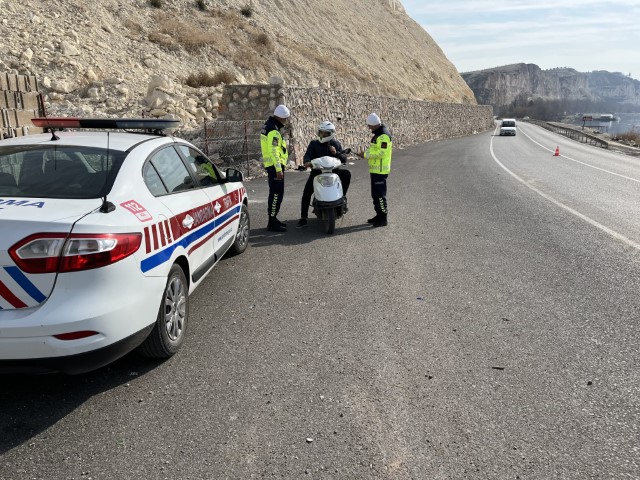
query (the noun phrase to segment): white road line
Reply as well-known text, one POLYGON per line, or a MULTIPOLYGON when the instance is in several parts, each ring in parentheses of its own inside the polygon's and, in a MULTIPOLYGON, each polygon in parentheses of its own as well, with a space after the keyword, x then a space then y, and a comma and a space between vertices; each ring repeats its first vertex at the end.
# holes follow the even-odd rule
MULTIPOLYGON (((635 182, 640 183, 640 180, 630 177, 613 172, 599 167, 594 166, 589 164, 569 157, 565 155, 561 154, 560 156, 566 159, 586 166, 616 176, 635 182)), ((544 149, 550 152, 554 152, 554 150, 546 147, 542 145, 534 140, 522 130, 519 131, 522 133, 534 143, 544 149)))
POLYGON ((591 225, 599 229, 621 242, 640 251, 640 244, 632 240, 604 225, 603 225, 596 221, 559 201, 530 184, 525 180, 510 170, 503 164, 499 161, 494 152, 493 147, 493 135, 490 142, 490 152, 495 162, 510 175, 518 181, 533 191, 557 206, 565 210, 591 225))

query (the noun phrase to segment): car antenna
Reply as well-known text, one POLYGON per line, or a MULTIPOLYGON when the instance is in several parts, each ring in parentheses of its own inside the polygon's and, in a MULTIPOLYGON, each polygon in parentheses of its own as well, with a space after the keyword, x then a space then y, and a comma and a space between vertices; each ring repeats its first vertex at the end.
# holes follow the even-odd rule
MULTIPOLYGON (((53 127, 49 125, 45 128, 45 132, 46 132, 47 128, 52 135, 50 141, 56 141, 60 139, 55 133, 55 127, 53 127)), ((47 122, 48 124, 48 118, 45 112, 45 116, 44 118, 47 122)))
POLYGON ((99 210, 102 213, 109 213, 115 210, 115 205, 107 200, 107 194, 106 190, 108 175, 109 170, 108 169, 110 149, 110 133, 111 132, 107 131, 107 150, 105 172, 105 181, 104 185, 105 189, 104 195, 102 198, 102 204, 99 210))

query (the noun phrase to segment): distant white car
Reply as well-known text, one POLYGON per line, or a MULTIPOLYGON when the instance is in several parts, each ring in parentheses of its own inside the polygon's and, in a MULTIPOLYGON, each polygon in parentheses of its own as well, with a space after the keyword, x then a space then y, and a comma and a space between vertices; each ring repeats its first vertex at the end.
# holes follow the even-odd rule
POLYGON ((512 118, 504 118, 501 123, 500 130, 500 136, 515 136, 517 128, 516 124, 516 120, 512 118))
POLYGON ((55 132, 0 140, 0 372, 86 372, 107 364, 139 346, 144 355, 160 358, 175 354, 184 341, 189 315, 189 296, 227 251, 242 253, 248 246, 250 223, 247 196, 241 172, 227 168, 225 176, 191 143, 163 134, 161 130, 177 126, 178 121, 141 119, 47 119, 33 119, 34 125, 46 127, 55 132), (55 131, 61 128, 108 129, 113 131, 55 131))

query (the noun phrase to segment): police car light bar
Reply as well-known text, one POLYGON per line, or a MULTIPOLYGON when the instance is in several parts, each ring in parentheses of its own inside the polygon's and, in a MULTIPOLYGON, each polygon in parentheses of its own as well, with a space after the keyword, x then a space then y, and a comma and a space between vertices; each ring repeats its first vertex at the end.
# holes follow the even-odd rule
POLYGON ((181 120, 169 119, 127 118, 85 118, 63 117, 47 117, 43 118, 35 118, 31 119, 32 124, 37 127, 54 129, 71 128, 106 129, 140 129, 157 131, 171 128, 175 128, 179 126, 181 120))

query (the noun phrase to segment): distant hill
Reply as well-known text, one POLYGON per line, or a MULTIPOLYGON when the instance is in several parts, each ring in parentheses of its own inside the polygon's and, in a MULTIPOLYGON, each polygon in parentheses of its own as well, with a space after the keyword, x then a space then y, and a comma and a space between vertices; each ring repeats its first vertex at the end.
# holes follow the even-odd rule
POLYGON ((566 102, 579 108, 579 105, 585 105, 584 111, 593 107, 614 111, 637 110, 640 106, 640 81, 618 72, 596 71, 584 73, 571 68, 557 68, 545 70, 534 64, 521 63, 488 69, 462 73, 461 75, 474 93, 478 104, 492 105, 496 114, 517 103, 537 100, 566 102))

